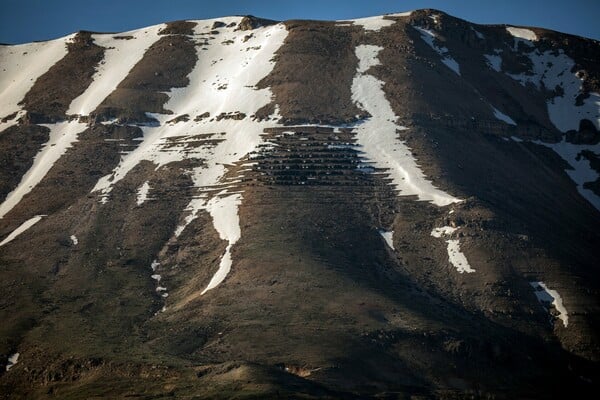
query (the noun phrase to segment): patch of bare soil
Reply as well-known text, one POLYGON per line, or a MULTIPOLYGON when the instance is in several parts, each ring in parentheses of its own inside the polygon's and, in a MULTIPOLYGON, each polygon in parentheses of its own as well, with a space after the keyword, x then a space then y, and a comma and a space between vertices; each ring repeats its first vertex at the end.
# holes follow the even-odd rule
MULTIPOLYGON (((352 122, 365 116, 365 112, 356 107, 351 98, 351 88, 358 61, 354 53, 356 29, 351 27, 337 26, 333 23, 310 21, 290 21, 285 23, 289 32, 284 43, 275 56, 276 64, 272 72, 258 84, 259 88, 270 87, 274 95, 274 103, 279 106, 283 122, 287 124, 308 123, 327 124, 352 122)), ((260 110, 256 115, 261 115, 260 110)))
POLYGON ((38 125, 16 125, 8 128, 0 134, 0 199, 5 199, 7 194, 16 188, 22 177, 31 166, 34 158, 42 146, 48 139, 49 129, 38 125))

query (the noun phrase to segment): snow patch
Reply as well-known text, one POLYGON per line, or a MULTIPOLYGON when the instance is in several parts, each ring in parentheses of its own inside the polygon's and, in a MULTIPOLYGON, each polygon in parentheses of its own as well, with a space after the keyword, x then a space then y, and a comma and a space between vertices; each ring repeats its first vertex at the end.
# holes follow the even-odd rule
POLYGON ((534 288, 536 297, 541 304, 547 309, 550 305, 554 307, 558 313, 558 317, 563 323, 564 327, 568 327, 568 313, 564 305, 561 297, 556 290, 549 289, 545 283, 540 281, 529 282, 531 283, 529 284, 534 288))
POLYGON ((524 140, 519 138, 520 137, 512 136, 511 135, 510 139, 518 143, 520 143, 524 142, 524 140))
POLYGON ((202 291, 201 295, 214 288, 220 284, 226 277, 230 271, 232 263, 231 254, 231 248, 239 239, 241 235, 238 212, 238 207, 241 202, 241 197, 238 193, 222 198, 218 197, 214 197, 207 203, 206 207, 213 219, 213 223, 221 239, 228 241, 225 253, 222 257, 220 263, 219 268, 212 278, 207 287, 202 291))
POLYGON ((440 47, 436 45, 434 39, 437 39, 437 34, 430 30, 420 27, 414 26, 412 27, 421 33, 421 38, 435 51, 442 57, 441 60, 445 65, 453 71, 460 76, 460 67, 458 63, 453 58, 446 47, 440 47))
POLYGON ((20 355, 19 353, 15 353, 8 357, 6 368, 6 371, 9 371, 13 366, 17 364, 20 355))
POLYGON ((459 273, 471 273, 476 272, 470 265, 466 257, 462 252, 460 248, 459 240, 451 239, 447 241, 447 251, 449 258, 450 263, 456 268, 459 273))
POLYGON ((439 24, 440 19, 440 15, 438 14, 433 14, 435 15, 430 15, 429 18, 433 20, 435 24, 439 24))
POLYGON ((393 250, 395 250, 393 241, 393 237, 394 231, 386 231, 381 229, 377 231, 379 232, 379 233, 383 238, 386 244, 393 250))
POLYGON ((448 226, 438 228, 434 228, 431 233, 431 236, 438 238, 440 238, 443 236, 449 236, 453 234, 458 228, 448 226))
POLYGON ((117 88, 118 84, 127 76, 132 68, 141 60, 148 48, 160 38, 158 32, 166 25, 161 24, 118 34, 121 36, 131 36, 132 38, 126 40, 122 39, 115 39, 114 34, 96 34, 92 35, 95 44, 104 48, 104 57, 98 66, 93 77, 93 81, 81 95, 72 101, 66 114, 86 115, 95 110, 104 99, 117 88))
POLYGON ((483 54, 487 61, 487 64, 494 70, 498 72, 501 72, 502 58, 500 55, 495 54, 489 55, 491 54, 483 54))
POLYGON ((506 27, 506 29, 513 37, 530 41, 536 41, 537 39, 537 35, 532 31, 528 29, 523 28, 511 27, 506 27))
POLYGON ((434 187, 432 183, 427 180, 417 164, 408 147, 401 141, 397 139, 397 131, 408 129, 395 123, 397 118, 385 96, 382 86, 383 82, 365 73, 370 67, 379 64, 377 56, 382 47, 367 45, 361 45, 356 47, 356 55, 359 60, 359 64, 352 85, 352 100, 361 108, 372 116, 356 126, 357 141, 367 160, 371 161, 376 167, 388 170, 392 183, 402 196, 416 195, 421 201, 430 201, 439 206, 462 201, 434 187))
POLYGON ((148 181, 146 181, 138 188, 137 193, 137 198, 136 202, 138 206, 142 204, 147 200, 149 199, 148 195, 150 191, 150 186, 148 181))
POLYGON ((10 242, 41 220, 45 215, 38 215, 24 222, 12 232, 0 243, 0 247, 10 242))
POLYGON ((4 201, 0 206, 0 220, 20 202, 22 198, 34 188, 45 176, 54 164, 77 140, 78 134, 86 129, 88 125, 74 121, 56 123, 42 125, 50 128, 49 139, 35 157, 31 168, 25 173, 17 187, 13 191, 9 193, 4 201))
MULTIPOLYGON (((154 280, 156 281, 156 287, 155 289, 156 293, 160 295, 163 299, 167 297, 169 295, 165 286, 161 286, 160 282, 162 278, 160 274, 154 273, 149 277, 154 280)), ((157 260, 154 260, 151 264, 151 268, 153 272, 156 272, 160 264, 157 260)), ((166 306, 163 305, 162 310, 158 312, 164 312, 166 310, 166 306)), ((159 313, 157 312, 157 313, 155 315, 159 313)))
POLYGON ((493 109, 494 116, 498 119, 507 123, 511 125, 517 125, 514 120, 507 115, 501 112, 497 109, 494 107, 492 107, 493 109))
POLYGON ((376 16, 374 17, 370 17, 350 20, 356 25, 362 26, 364 30, 374 31, 378 31, 382 28, 387 27, 393 25, 396 21, 389 19, 384 19, 384 16, 376 16))
POLYGON ((478 38, 482 40, 486 39, 485 38, 485 36, 480 32, 475 29, 471 26, 470 25, 470 29, 474 32, 477 37, 478 38))
MULTIPOLYGON (((470 265, 466 257, 460 249, 460 244, 458 239, 446 239, 447 247, 447 251, 450 263, 454 266, 459 273, 471 273, 476 272, 470 265)), ((434 228, 431 233, 431 236, 438 238, 450 236, 459 228, 448 226, 438 228, 434 228)))
POLYGON ((78 239, 75 235, 71 235, 70 238, 73 245, 78 245, 78 239))

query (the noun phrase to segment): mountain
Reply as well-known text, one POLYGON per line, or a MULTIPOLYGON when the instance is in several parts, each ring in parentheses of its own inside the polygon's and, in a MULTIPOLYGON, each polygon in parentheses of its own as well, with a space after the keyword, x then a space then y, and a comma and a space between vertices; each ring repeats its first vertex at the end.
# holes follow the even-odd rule
POLYGON ((81 32, 46 42, 0 46, 0 363, 0 397, 13 399, 168 398, 533 398, 578 397, 598 390, 600 249, 600 42, 539 28, 474 24, 431 9, 346 21, 271 21, 248 16, 173 22, 122 33, 81 32))

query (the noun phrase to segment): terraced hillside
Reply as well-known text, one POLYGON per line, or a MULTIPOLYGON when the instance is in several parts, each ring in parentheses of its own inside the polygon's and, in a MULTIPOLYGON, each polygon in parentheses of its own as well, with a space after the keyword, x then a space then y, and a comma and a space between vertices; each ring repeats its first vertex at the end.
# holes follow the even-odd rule
POLYGON ((53 41, 0 47, 0 320, 0 398, 449 398, 551 398, 563 394, 575 397, 598 389, 599 334, 600 164, 600 44, 596 41, 538 28, 476 25, 433 9, 347 21, 270 21, 249 16, 173 22, 122 33, 79 32, 53 41))

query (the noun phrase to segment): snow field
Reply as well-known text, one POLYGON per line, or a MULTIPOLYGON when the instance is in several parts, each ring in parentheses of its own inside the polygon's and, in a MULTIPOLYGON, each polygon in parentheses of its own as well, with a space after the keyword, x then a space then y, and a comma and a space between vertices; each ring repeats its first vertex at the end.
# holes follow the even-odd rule
POLYGON ((157 169, 166 164, 188 158, 204 159, 204 165, 191 171, 192 180, 199 193, 186 207, 187 215, 174 232, 175 237, 179 236, 196 217, 200 210, 207 210, 212 217, 215 228, 223 240, 228 240, 227 249, 221 260, 219 269, 202 294, 215 287, 224 280, 231 268, 231 248, 240 237, 239 219, 237 210, 242 198, 240 193, 231 194, 221 181, 227 171, 227 165, 238 163, 262 143, 261 135, 267 126, 274 126, 270 121, 254 121, 250 118, 257 110, 271 101, 271 89, 255 89, 256 84, 274 68, 273 55, 282 44, 287 34, 285 26, 280 24, 254 29, 251 34, 228 27, 217 28, 219 35, 207 35, 212 29, 212 24, 218 20, 227 24, 240 21, 239 16, 212 20, 198 21, 193 38, 198 44, 198 62, 188 76, 190 83, 186 88, 175 88, 168 92, 169 100, 164 106, 176 115, 189 114, 192 118, 188 121, 172 124, 166 124, 174 115, 151 114, 159 121, 158 126, 142 126, 143 139, 137 148, 123 157, 119 165, 108 175, 99 180, 92 191, 98 193, 103 201, 107 201, 114 184, 118 182, 140 162, 146 160, 153 162, 157 169), (212 134, 216 132, 225 134, 214 137, 220 142, 214 144, 187 146, 186 142, 197 142, 194 136, 212 134), (239 120, 223 118, 218 122, 215 117, 229 113, 242 113, 246 116, 239 120), (206 188, 213 190, 219 187, 224 188, 218 195, 211 197, 206 188), (211 116, 195 122, 193 118, 206 112, 211 116))

